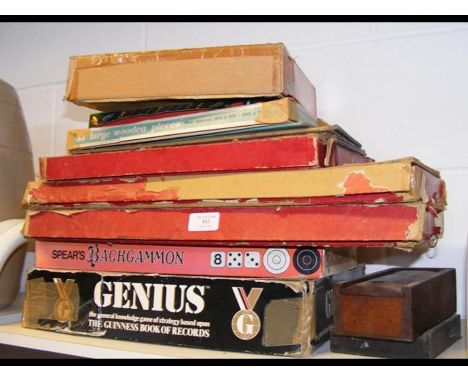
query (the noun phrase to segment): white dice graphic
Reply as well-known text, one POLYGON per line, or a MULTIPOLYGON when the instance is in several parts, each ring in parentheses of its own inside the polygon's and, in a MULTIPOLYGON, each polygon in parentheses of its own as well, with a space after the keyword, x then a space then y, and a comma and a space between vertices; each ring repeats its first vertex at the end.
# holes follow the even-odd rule
POLYGON ((238 268, 242 267, 242 253, 240 252, 228 252, 227 257, 227 267, 230 268, 238 268))
POLYGON ((210 261, 210 266, 213 267, 224 267, 226 262, 226 256, 224 252, 219 252, 213 251, 215 252, 211 252, 210 261))
POLYGON ((244 256, 244 264, 246 268, 259 268, 260 266, 260 253, 258 252, 254 252, 248 251, 250 252, 246 252, 244 256))

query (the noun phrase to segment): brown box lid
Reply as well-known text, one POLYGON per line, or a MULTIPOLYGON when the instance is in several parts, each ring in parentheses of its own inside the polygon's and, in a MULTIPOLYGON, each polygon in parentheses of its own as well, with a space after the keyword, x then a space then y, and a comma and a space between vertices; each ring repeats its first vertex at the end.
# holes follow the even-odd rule
POLYGON ((291 57, 282 43, 246 45, 170 50, 101 54, 71 57, 65 98, 74 103, 102 110, 116 108, 115 103, 138 102, 161 99, 193 99, 257 97, 271 97, 292 96, 301 103, 308 112, 315 116, 315 89, 291 57))

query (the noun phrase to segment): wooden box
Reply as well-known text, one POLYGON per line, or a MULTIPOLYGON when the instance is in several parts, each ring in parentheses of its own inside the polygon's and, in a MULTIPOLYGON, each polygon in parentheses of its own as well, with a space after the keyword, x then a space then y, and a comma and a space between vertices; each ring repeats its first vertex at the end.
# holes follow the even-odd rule
POLYGON ((339 336, 332 336, 330 340, 330 351, 337 353, 342 353, 373 357, 380 357, 396 359, 431 359, 435 358, 444 351, 461 338, 460 315, 455 315, 450 318, 435 326, 424 333, 413 342, 372 339, 359 337, 339 336))
POLYGON ((340 336, 351 336, 404 341, 413 341, 423 333, 456 313, 456 278, 455 269, 439 268, 394 268, 368 275, 350 282, 339 283, 334 287, 335 305, 335 323, 334 334, 340 336))

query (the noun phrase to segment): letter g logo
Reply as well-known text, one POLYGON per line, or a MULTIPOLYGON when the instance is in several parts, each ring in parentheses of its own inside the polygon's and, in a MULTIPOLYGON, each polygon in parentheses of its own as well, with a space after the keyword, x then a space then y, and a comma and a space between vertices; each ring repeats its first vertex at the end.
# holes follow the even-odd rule
POLYGON ((232 328, 233 332, 239 339, 244 340, 249 340, 255 337, 259 333, 261 325, 258 315, 254 312, 249 310, 241 310, 236 313, 233 317, 232 322, 232 328))

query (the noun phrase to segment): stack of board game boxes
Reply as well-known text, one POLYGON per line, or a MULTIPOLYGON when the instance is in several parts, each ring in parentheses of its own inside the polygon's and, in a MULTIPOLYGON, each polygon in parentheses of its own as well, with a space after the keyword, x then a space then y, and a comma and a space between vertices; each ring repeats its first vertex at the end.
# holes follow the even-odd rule
POLYGON ((306 355, 328 338, 332 320, 331 295, 333 283, 363 275, 354 255, 354 247, 396 247, 410 249, 422 243, 434 244, 442 232, 442 212, 445 206, 445 186, 438 173, 412 158, 381 162, 370 160, 359 143, 337 125, 330 125, 316 117, 315 89, 281 43, 71 57, 66 100, 101 111, 90 116, 89 128, 68 130, 67 148, 71 156, 40 158, 40 180, 29 184, 24 197, 28 210, 23 234, 36 240, 36 267, 29 275, 22 322, 25 327, 135 341, 246 352, 288 355, 306 355))

